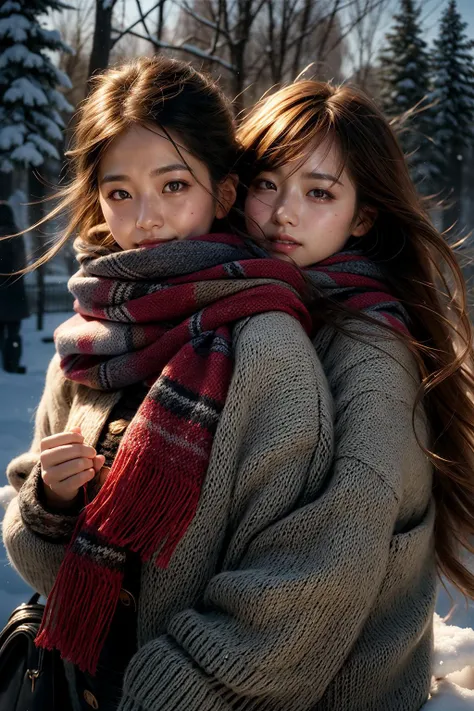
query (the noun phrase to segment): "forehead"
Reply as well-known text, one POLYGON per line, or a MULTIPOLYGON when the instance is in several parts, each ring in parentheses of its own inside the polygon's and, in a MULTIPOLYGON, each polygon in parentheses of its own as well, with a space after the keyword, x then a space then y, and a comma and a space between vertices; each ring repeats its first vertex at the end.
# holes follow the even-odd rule
POLYGON ((102 155, 99 166, 99 173, 108 172, 112 166, 121 165, 129 169, 136 163, 153 165, 155 167, 172 162, 183 162, 182 157, 193 166, 196 161, 173 133, 169 132, 171 139, 157 128, 152 130, 140 125, 131 127, 113 139, 102 155))
POLYGON ((292 175, 302 176, 311 173, 321 173, 328 174, 339 177, 345 174, 342 157, 339 149, 334 141, 325 140, 311 143, 304 149, 303 153, 291 159, 279 167, 278 171, 287 176, 292 175))

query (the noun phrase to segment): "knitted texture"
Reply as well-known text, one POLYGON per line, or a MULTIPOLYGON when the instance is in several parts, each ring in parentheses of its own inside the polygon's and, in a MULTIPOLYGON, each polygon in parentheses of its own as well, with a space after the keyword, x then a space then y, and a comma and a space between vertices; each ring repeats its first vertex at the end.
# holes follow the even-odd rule
MULTIPOLYGON (((235 709, 290 711, 418 711, 427 698, 430 684, 431 622, 436 591, 431 496, 431 466, 417 444, 412 427, 412 409, 420 379, 408 350, 397 339, 386 339, 377 327, 356 324, 362 339, 353 339, 327 325, 317 334, 313 349, 298 323, 283 313, 254 316, 233 330, 232 347, 235 354, 234 373, 216 434, 197 512, 166 570, 158 569, 152 561, 143 564, 138 619, 138 651, 127 668, 120 711, 229 711, 235 709)), ((38 411, 33 448, 23 459, 25 475, 42 437, 78 424, 93 447, 117 400, 115 393, 97 392, 94 400, 88 389, 65 380, 55 357, 48 372, 44 396, 38 411)), ((26 527, 18 510, 23 488, 4 516, 4 539, 9 558, 23 577, 44 594, 50 593, 65 547, 42 540, 26 527)), ((417 429, 422 442, 429 442, 421 419, 417 429)), ((15 472, 21 471, 22 456, 16 460, 15 472)))
POLYGON ((319 295, 324 300, 339 303, 355 312, 361 311, 384 324, 389 326, 396 331, 407 332, 409 319, 406 311, 400 303, 389 291, 385 283, 382 271, 378 265, 365 257, 362 252, 352 249, 337 254, 317 264, 313 265, 305 270, 309 276, 319 295))
POLYGON ((154 249, 80 255, 81 270, 68 284, 75 297, 76 315, 57 329, 54 339, 66 377, 94 389, 107 391, 144 381, 151 386, 124 436, 110 472, 98 496, 83 511, 47 605, 36 643, 47 649, 58 648, 63 658, 78 665, 82 670, 94 673, 111 623, 122 585, 127 550, 139 554, 144 562, 157 552, 156 564, 165 568, 195 514, 215 434, 232 374, 231 328, 237 321, 265 311, 282 311, 300 320, 309 333, 311 326, 309 315, 297 294, 306 290, 302 275, 291 265, 268 259, 257 259, 239 238, 226 235, 210 235, 154 249), (193 271, 197 258, 205 259, 205 269, 193 271))

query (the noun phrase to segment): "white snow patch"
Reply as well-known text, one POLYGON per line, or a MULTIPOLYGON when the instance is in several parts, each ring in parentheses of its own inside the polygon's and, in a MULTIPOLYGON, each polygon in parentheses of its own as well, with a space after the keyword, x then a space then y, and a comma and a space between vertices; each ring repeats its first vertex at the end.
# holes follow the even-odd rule
POLYGON ((433 674, 436 678, 445 677, 454 672, 458 672, 470 664, 474 665, 474 630, 470 628, 462 628, 444 623, 442 619, 439 615, 435 614, 434 625, 435 653, 433 663, 433 674))
POLYGON ((26 41, 28 35, 27 32, 31 27, 31 22, 24 16, 20 14, 13 14, 8 17, 0 19, 0 38, 5 38, 10 37, 15 42, 22 42, 26 41))
POLYGON ((22 145, 27 130, 24 124, 6 126, 0 129, 0 149, 4 150, 8 150, 15 146, 19 146, 22 145))
POLYGON ((44 162, 44 158, 34 145, 32 142, 27 142, 20 146, 15 148, 10 157, 12 161, 19 163, 23 163, 32 165, 36 167, 40 165, 44 162))
POLYGON ((65 97, 62 93, 55 89, 51 89, 48 93, 50 100, 54 106, 58 111, 63 111, 69 113, 73 111, 73 106, 67 101, 65 97))
POLYGON ((40 69, 43 67, 45 61, 43 57, 39 54, 31 52, 24 44, 16 44, 4 50, 0 56, 0 70, 10 64, 20 64, 24 67, 29 69, 33 68, 40 69))
POLYGON ((27 77, 21 77, 13 81, 11 85, 4 95, 4 102, 12 103, 19 101, 28 106, 44 106, 48 104, 48 100, 44 92, 39 86, 35 86, 27 77))
POLYGON ((458 685, 451 681, 445 679, 435 685, 431 697, 423 707, 423 711, 473 711, 474 707, 474 691, 469 690, 458 685))
POLYGON ((43 138, 37 134, 28 134, 28 140, 36 146, 43 156, 51 157, 59 160, 59 154, 55 147, 48 141, 43 138))
MULTIPOLYGON (((46 137, 58 142, 62 137, 62 133, 57 123, 51 118, 43 114, 38 111, 32 111, 31 116, 37 127, 42 127, 45 131, 46 137)), ((63 122, 61 122, 60 126, 63 126, 63 122)))

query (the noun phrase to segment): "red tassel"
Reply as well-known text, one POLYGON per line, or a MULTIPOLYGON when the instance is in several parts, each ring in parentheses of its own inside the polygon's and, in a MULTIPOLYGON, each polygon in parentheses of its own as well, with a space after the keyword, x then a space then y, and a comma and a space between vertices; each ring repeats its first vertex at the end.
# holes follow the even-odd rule
POLYGON ((96 499, 87 509, 85 527, 97 531, 100 537, 112 545, 138 553, 143 561, 147 561, 159 550, 157 565, 165 567, 177 545, 192 521, 198 506, 205 467, 200 463, 200 476, 193 479, 185 467, 192 467, 193 461, 184 460, 177 471, 164 456, 149 457, 150 445, 138 451, 130 449, 123 441, 106 483, 96 499))
POLYGON ((89 559, 68 551, 63 561, 54 586, 48 598, 42 623, 35 644, 48 650, 58 649, 62 658, 76 664, 82 671, 95 674, 103 644, 108 634, 118 600, 123 580, 123 573, 100 566, 89 559))

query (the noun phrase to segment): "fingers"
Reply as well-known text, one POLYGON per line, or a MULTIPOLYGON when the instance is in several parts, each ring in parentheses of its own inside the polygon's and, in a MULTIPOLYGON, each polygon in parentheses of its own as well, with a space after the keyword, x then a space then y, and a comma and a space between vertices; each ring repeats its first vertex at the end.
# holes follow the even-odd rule
POLYGON ((96 474, 100 472, 105 463, 105 456, 103 455, 96 455, 94 458, 93 462, 93 466, 95 470, 96 474))
MULTIPOLYGON (((83 435, 79 432, 65 432, 58 434, 52 435, 41 440, 41 452, 60 446, 77 443, 81 445, 84 441, 83 435)), ((72 428, 77 430, 80 428, 72 428)))
POLYGON ((43 468, 42 475, 44 483, 52 487, 66 479, 67 479, 81 472, 91 469, 95 476, 95 470, 92 465, 92 460, 88 458, 78 458, 47 468, 43 468))
POLYGON ((75 499, 81 487, 88 483, 95 475, 95 470, 90 468, 59 482, 55 483, 50 495, 49 498, 52 498, 55 502, 62 501, 66 502, 75 499))
POLYGON ((92 466, 92 461, 96 455, 96 451, 92 446, 81 444, 75 444, 71 445, 65 445, 54 448, 41 453, 40 457, 41 465, 44 470, 54 467, 72 460, 81 458, 91 460, 87 464, 87 468, 92 466))

